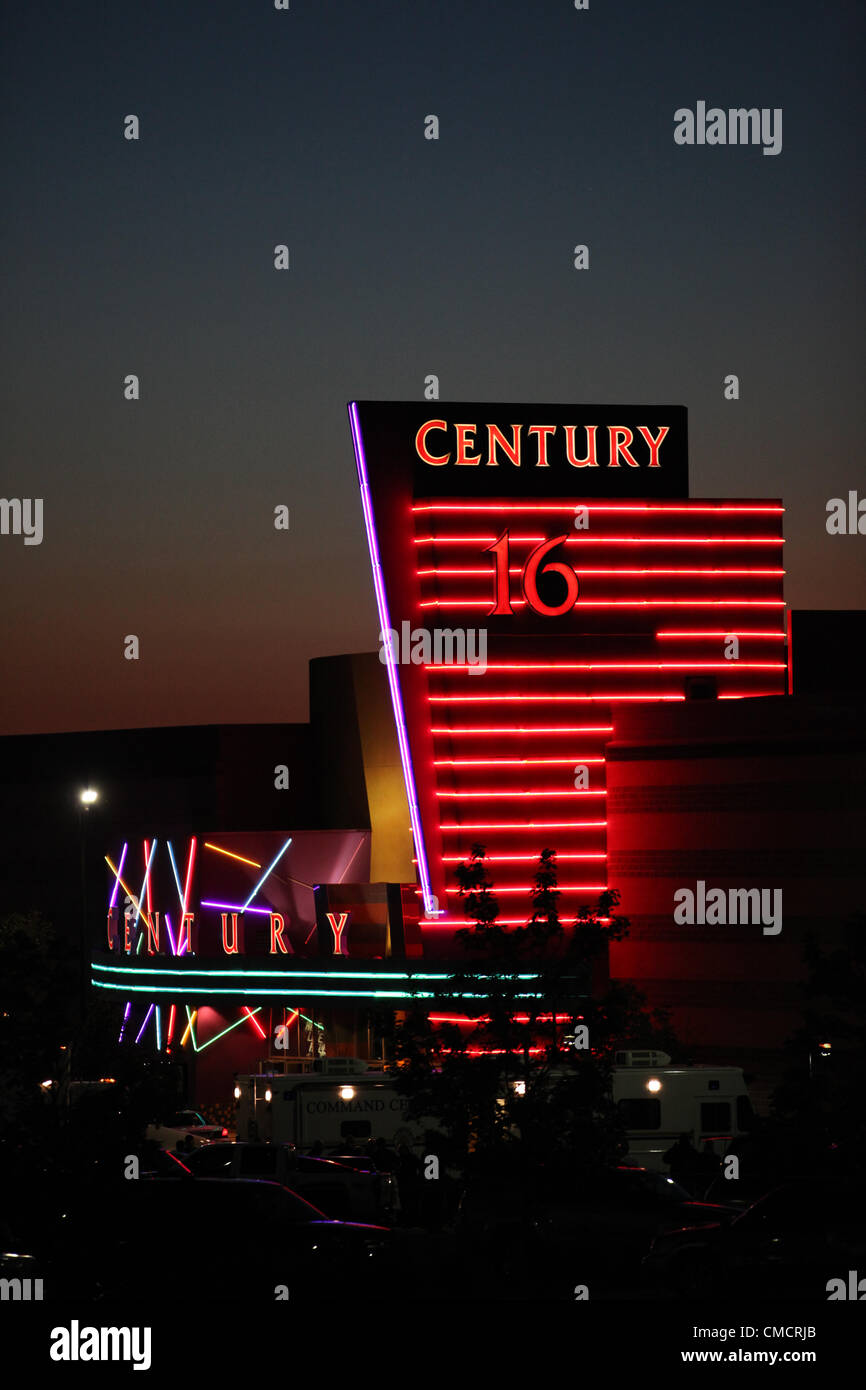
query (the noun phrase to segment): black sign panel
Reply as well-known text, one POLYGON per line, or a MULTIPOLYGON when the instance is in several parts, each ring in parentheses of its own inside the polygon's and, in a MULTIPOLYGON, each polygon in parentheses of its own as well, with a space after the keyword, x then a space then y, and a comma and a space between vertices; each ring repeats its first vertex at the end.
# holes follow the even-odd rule
POLYGON ((414 497, 506 497, 543 498, 552 496, 666 498, 688 497, 687 409, 683 406, 498 404, 430 401, 421 403, 357 402, 366 454, 380 467, 397 468, 405 480, 407 465, 411 467, 414 497))

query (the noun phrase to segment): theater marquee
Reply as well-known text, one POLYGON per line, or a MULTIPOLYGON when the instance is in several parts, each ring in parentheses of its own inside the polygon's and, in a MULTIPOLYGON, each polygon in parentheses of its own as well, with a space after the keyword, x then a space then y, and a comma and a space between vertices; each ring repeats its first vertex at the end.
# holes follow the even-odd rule
POLYGON ((477 842, 487 846, 503 926, 527 921, 533 862, 545 847, 557 850, 564 921, 606 887, 606 797, 604 745, 611 738, 617 708, 627 702, 684 700, 697 686, 721 698, 785 692, 782 507, 778 499, 725 500, 689 498, 687 412, 682 406, 355 402, 349 410, 380 628, 415 843, 420 892, 429 924, 425 951, 464 922, 453 871, 477 842), (461 650, 455 634, 463 634, 467 660, 436 660, 435 652, 461 650))

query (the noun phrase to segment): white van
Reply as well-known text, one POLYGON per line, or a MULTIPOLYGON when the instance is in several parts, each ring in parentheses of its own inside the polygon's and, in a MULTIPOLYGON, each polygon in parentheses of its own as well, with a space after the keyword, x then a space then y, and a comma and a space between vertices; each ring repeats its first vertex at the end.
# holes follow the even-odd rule
POLYGON ((629 1144, 627 1161, 658 1171, 667 1170, 663 1155, 685 1133, 699 1152, 709 1143, 717 1155, 723 1154, 731 1140, 747 1132, 753 1120, 751 1104, 741 1068, 727 1066, 717 1067, 703 1065, 671 1066, 669 1056, 658 1051, 616 1052, 613 1076, 613 1097, 626 1128, 629 1144))
POLYGON ((353 1060, 328 1059, 321 1071, 302 1073, 248 1074, 235 1077, 238 1104, 237 1139, 292 1144, 302 1151, 319 1142, 327 1152, 351 1142, 360 1149, 371 1140, 381 1139, 390 1145, 423 1138, 423 1127, 416 1121, 407 1125, 408 1097, 398 1094, 390 1077, 382 1072, 362 1070, 364 1064, 353 1060))
MULTIPOLYGON (((238 1106, 237 1139, 278 1143, 293 1143, 301 1152, 317 1142, 331 1151, 351 1140, 360 1149, 370 1140, 382 1139, 389 1145, 422 1143, 426 1129, 438 1129, 437 1121, 407 1120, 408 1097, 398 1093, 391 1078, 382 1071, 367 1071, 364 1062, 329 1058, 313 1073, 246 1074, 235 1078, 238 1106)), ((720 1156, 731 1141, 749 1130, 753 1114, 741 1069, 733 1067, 671 1066, 669 1056, 658 1051, 616 1052, 612 1084, 613 1099, 625 1123, 629 1146, 627 1162, 658 1171, 667 1171, 663 1154, 685 1133, 699 1152, 708 1141, 720 1156)))

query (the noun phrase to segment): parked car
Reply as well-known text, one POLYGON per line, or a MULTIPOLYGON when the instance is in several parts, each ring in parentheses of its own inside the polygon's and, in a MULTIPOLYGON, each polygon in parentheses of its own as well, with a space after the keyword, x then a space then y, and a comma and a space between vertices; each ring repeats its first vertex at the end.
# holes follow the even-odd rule
POLYGON ((541 1277, 548 1293, 597 1277, 628 1282, 640 1279, 641 1261, 654 1235, 667 1229, 711 1223, 721 1225, 736 1216, 735 1208, 693 1200, 685 1189, 662 1173, 625 1165, 576 1178, 564 1170, 538 1172, 528 1183, 506 1178, 492 1181, 488 1175, 469 1184, 460 1202, 457 1233, 465 1247, 485 1261, 489 1274, 514 1286, 517 1280, 529 1292, 541 1277))
POLYGON ((366 1161, 364 1167, 350 1167, 333 1159, 299 1155, 293 1145, 246 1142, 218 1142, 183 1158, 195 1177, 262 1178, 282 1183, 308 1200, 334 1219, 391 1224, 395 1218, 397 1209, 395 1180, 391 1174, 378 1172, 373 1164, 366 1161))
POLYGON ((847 1277, 849 1269, 866 1271, 866 1194, 861 1183, 809 1178, 783 1184, 747 1207, 728 1223, 686 1227, 657 1234, 644 1261, 645 1268, 683 1296, 701 1297, 800 1298, 826 1301, 828 1280, 847 1277))
POLYGON ((175 1111, 165 1122, 153 1122, 146 1127, 145 1138, 148 1142, 157 1144, 162 1149, 175 1150, 179 1144, 184 1148, 193 1149, 230 1135, 228 1129, 221 1125, 208 1125, 198 1111, 191 1110, 175 1111))
POLYGON ((292 1302, 339 1294, 351 1282, 354 1297, 381 1293, 387 1281, 390 1231, 372 1224, 336 1222, 279 1183, 245 1179, 236 1180, 144 1178, 113 1184, 77 1197, 59 1222, 44 1260, 46 1297, 68 1303, 73 1296, 86 1301, 121 1300, 129 1306, 176 1297, 183 1302, 248 1299, 272 1303, 282 1289, 292 1302))

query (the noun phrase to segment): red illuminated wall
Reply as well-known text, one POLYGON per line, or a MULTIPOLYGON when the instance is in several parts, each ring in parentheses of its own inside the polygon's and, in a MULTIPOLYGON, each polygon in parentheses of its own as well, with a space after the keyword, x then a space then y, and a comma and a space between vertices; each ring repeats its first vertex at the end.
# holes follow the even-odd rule
POLYGON ((391 629, 486 629, 488 670, 482 675, 466 664, 395 665, 432 892, 446 911, 435 925, 424 926, 425 949, 447 951, 453 928, 465 925, 453 872, 477 841, 486 846, 503 924, 525 923, 534 863, 545 846, 558 852, 562 920, 569 921, 607 885, 605 743, 613 737, 618 711, 647 702, 683 702, 688 680, 713 678, 722 701, 787 691, 781 501, 689 499, 685 411, 680 407, 576 407, 361 403, 350 408, 380 619, 386 606, 391 629), (653 461, 636 451, 632 463, 609 454, 585 465, 587 430, 621 436, 614 424, 568 425, 571 420, 625 422, 628 436, 670 430, 653 461), (483 443, 491 421, 551 421, 550 425, 501 425, 509 439, 523 439, 519 463, 483 443), (725 637, 739 637, 738 659, 725 658, 725 637), (532 431, 549 430, 547 445, 525 443, 532 431), (577 765, 587 768, 588 786, 574 787, 577 765), (527 568, 533 554, 540 563, 535 581, 527 568), (424 419, 439 416, 435 430, 424 431, 424 419))
POLYGON ((607 884, 604 743, 611 738, 617 709, 646 701, 683 702, 687 677, 715 677, 720 700, 783 692, 786 687, 782 585, 782 508, 779 502, 690 501, 646 504, 572 499, 544 504, 423 502, 412 506, 417 582, 417 626, 488 628, 488 670, 483 676, 444 663, 426 668, 426 710, 415 707, 410 729, 419 792, 429 812, 425 822, 434 892, 454 908, 453 869, 477 839, 487 846, 504 921, 525 922, 533 862, 543 846, 557 850, 564 919, 607 884), (571 566, 579 577, 580 594, 571 612, 554 618, 534 614, 521 594, 520 571, 529 554, 543 541, 564 533, 568 537, 551 555, 571 566), (494 556, 484 551, 507 528, 510 533, 510 593, 514 616, 491 616, 494 556), (726 633, 740 636, 739 660, 724 658, 726 633), (572 529, 577 505, 588 510, 589 531, 572 529), (576 765, 588 768, 588 790, 574 790, 576 765), (439 806, 438 828, 429 811, 439 806))

